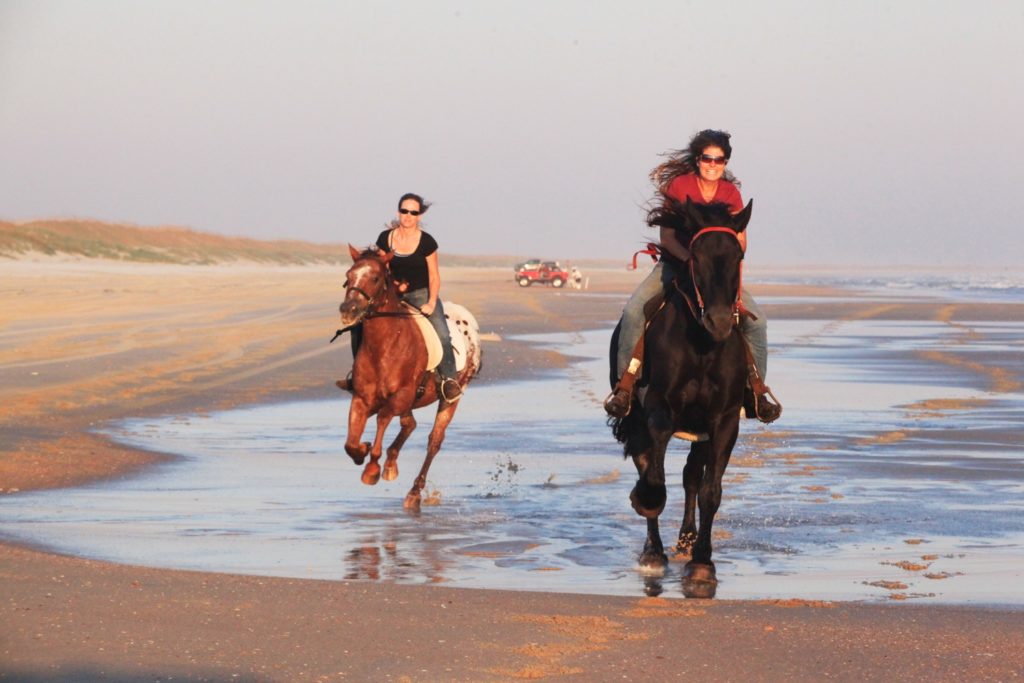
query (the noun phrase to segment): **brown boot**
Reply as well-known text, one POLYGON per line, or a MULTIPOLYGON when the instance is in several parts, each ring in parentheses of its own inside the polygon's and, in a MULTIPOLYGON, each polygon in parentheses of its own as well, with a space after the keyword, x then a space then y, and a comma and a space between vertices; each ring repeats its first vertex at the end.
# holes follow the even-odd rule
POLYGON ((764 392, 756 395, 748 385, 745 390, 744 399, 744 412, 747 418, 756 418, 760 421, 766 424, 772 423, 780 417, 782 413, 782 408, 781 404, 775 403, 769 397, 770 391, 766 386, 764 392))
POLYGON ((604 400, 604 408, 609 416, 617 418, 622 418, 627 416, 630 412, 632 401, 632 393, 624 388, 618 387, 604 400))
POLYGON ((346 378, 342 380, 337 380, 335 383, 338 388, 344 391, 350 392, 350 393, 354 392, 353 374, 351 371, 346 378))

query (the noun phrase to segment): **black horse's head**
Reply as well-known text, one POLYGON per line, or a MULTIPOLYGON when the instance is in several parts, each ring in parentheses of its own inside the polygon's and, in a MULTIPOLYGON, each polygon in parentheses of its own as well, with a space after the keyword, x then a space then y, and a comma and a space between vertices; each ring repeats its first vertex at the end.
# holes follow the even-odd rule
POLYGON ((733 215, 726 204, 695 204, 688 198, 685 204, 673 200, 666 205, 650 212, 648 224, 675 229, 681 243, 689 247, 690 257, 686 270, 688 283, 682 284, 682 290, 695 316, 715 341, 724 341, 732 332, 740 294, 743 252, 738 235, 745 230, 752 212, 752 199, 740 213, 733 215))
POLYGON ((388 299, 391 290, 394 286, 389 267, 393 254, 380 252, 373 248, 360 252, 349 244, 350 253, 354 263, 346 273, 345 290, 345 297, 339 308, 343 327, 349 327, 358 323, 384 301, 388 299))

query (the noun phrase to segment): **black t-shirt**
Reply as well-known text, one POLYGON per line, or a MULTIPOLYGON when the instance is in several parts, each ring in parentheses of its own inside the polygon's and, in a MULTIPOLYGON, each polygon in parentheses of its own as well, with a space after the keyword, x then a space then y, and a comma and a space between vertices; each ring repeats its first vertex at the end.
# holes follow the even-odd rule
POLYGON ((394 257, 391 262, 391 268, 396 280, 408 282, 408 291, 427 288, 429 284, 429 273, 426 258, 437 251, 438 247, 437 243, 429 233, 421 231, 420 241, 415 251, 410 254, 402 254, 395 252, 390 243, 391 229, 381 232, 377 240, 376 245, 385 252, 394 252, 394 257))

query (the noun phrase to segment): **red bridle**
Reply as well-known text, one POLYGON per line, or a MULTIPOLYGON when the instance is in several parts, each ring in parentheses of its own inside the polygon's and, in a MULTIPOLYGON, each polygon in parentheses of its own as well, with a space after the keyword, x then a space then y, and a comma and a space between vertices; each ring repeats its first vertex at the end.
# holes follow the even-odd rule
MULTIPOLYGON (((739 242, 738 233, 731 228, 720 226, 701 228, 691 239, 689 245, 690 257, 689 262, 690 276, 697 298, 697 307, 686 297, 692 312, 698 320, 702 319, 704 314, 704 301, 695 277, 694 267, 695 259, 693 252, 693 246, 697 239, 706 234, 710 233, 719 232, 728 234, 739 242)), ((741 258, 739 266, 739 281, 735 301, 733 305, 734 315, 738 316, 742 308, 742 304, 740 299, 742 290, 742 277, 743 257, 741 252, 741 258)))

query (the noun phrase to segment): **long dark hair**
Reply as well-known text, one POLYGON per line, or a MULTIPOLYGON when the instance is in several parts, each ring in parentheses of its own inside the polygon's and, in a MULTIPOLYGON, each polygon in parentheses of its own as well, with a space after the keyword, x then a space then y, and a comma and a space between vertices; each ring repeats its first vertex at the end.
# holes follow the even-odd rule
POLYGON ((403 202, 410 199, 414 200, 418 203, 421 214, 425 214, 431 205, 431 204, 425 201, 422 196, 414 193, 407 193, 402 195, 398 202, 397 208, 400 209, 403 202))
MULTIPOLYGON (((662 156, 667 156, 667 161, 660 164, 651 171, 650 178, 661 195, 666 195, 669 185, 678 176, 698 173, 697 160, 703 150, 710 146, 716 146, 722 149, 726 159, 730 159, 732 152, 730 141, 731 135, 725 131, 710 129, 705 129, 693 136, 685 149, 669 151, 662 156)), ((739 187, 741 183, 727 168, 723 174, 723 179, 739 187)))

